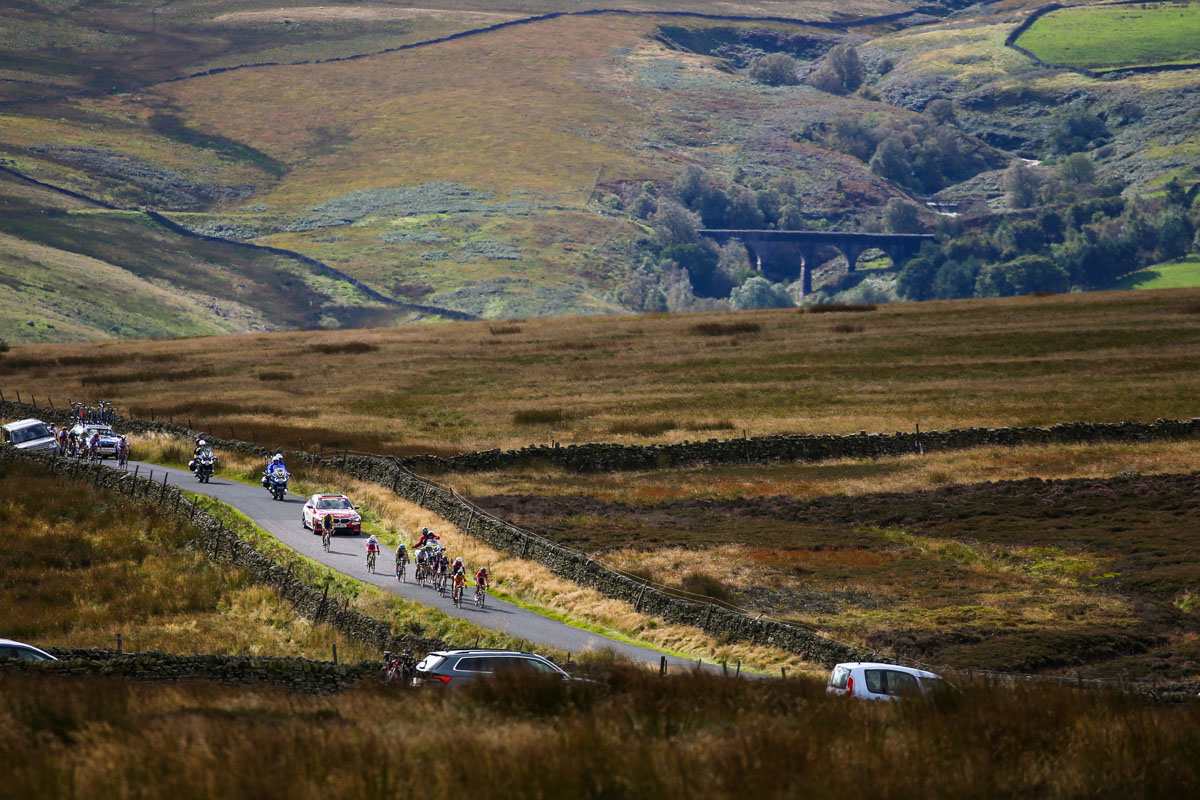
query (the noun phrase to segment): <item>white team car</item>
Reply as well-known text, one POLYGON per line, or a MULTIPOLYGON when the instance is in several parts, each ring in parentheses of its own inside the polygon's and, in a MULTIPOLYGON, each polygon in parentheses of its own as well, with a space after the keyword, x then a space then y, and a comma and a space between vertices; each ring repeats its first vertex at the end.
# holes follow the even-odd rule
POLYGON ((361 532, 361 517, 350 500, 346 496, 337 494, 314 494, 308 500, 302 509, 302 523, 305 528, 312 529, 315 534, 319 531, 318 523, 328 515, 333 519, 333 533, 352 533, 356 535, 361 532))

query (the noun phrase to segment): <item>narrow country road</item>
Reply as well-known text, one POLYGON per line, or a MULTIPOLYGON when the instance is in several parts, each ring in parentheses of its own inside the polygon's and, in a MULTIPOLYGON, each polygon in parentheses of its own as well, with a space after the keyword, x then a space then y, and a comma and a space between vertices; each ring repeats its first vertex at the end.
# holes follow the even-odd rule
MULTIPOLYGON (((276 501, 262 488, 215 477, 207 484, 199 483, 189 471, 142 462, 129 461, 129 469, 162 480, 165 473, 168 482, 186 490, 212 497, 238 510, 290 548, 341 573, 434 608, 448 615, 543 646, 575 653, 609 649, 638 662, 658 665, 663 654, 647 647, 636 646, 564 624, 489 595, 485 608, 479 609, 473 603, 473 590, 469 589, 462 608, 455 608, 448 593, 445 598, 432 589, 418 586, 413 582, 411 563, 407 583, 398 582, 394 573, 394 551, 385 547, 378 559, 378 573, 371 574, 366 571, 365 536, 334 536, 329 553, 322 551, 321 538, 302 526, 301 511, 306 498, 290 494, 282 501, 276 501)), ((692 668, 696 662, 667 655, 668 665, 678 668, 692 668)), ((720 669, 717 665, 704 664, 707 669, 720 669)))

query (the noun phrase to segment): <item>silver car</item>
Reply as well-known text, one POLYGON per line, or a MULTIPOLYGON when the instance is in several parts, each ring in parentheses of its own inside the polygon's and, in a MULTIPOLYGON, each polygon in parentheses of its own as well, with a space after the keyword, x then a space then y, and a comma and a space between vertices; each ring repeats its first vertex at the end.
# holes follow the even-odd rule
POLYGON ((31 645, 8 639, 0 639, 0 658, 13 658, 34 661, 53 661, 57 659, 53 656, 31 645))
POLYGON ((36 419, 30 418, 4 425, 2 429, 3 440, 5 444, 33 452, 52 452, 57 450, 57 440, 43 421, 36 419))
POLYGON ((413 685, 453 686, 463 684, 499 673, 517 673, 555 675, 566 681, 572 680, 571 676, 551 661, 539 655, 519 651, 479 649, 432 651, 417 665, 413 685))

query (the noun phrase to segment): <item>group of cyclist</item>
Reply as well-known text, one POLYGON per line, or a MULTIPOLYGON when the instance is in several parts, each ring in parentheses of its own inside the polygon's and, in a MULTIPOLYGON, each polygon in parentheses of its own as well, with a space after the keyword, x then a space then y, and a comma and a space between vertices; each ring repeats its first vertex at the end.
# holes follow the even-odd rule
MULTIPOLYGON (((57 441, 59 455, 88 460, 100 458, 100 435, 98 431, 93 430, 90 436, 76 432, 73 428, 65 426, 60 429, 49 423, 48 428, 57 441)), ((129 449, 128 438, 124 435, 119 435, 116 456, 119 465, 123 466, 128 462, 129 449)))
MULTIPOLYGON (((453 587, 452 598, 456 605, 461 604, 467 581, 467 568, 461 555, 451 561, 444 546, 440 544, 439 537, 427 527, 423 527, 418 543, 414 546, 415 558, 411 559, 407 546, 402 541, 397 547, 395 561, 396 576, 403 581, 407 564, 415 560, 417 584, 428 584, 443 591, 448 581, 453 587)), ((481 608, 491 579, 488 570, 485 565, 475 573, 476 602, 481 608)), ((366 542, 368 570, 374 572, 374 562, 381 550, 377 537, 373 533, 366 542)))

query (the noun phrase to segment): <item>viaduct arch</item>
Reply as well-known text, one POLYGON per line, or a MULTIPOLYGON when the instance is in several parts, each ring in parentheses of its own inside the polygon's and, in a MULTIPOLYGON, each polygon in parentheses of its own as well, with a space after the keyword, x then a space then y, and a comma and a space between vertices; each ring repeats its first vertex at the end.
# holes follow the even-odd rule
POLYGON ((824 247, 833 247, 840 251, 846 259, 850 271, 854 270, 858 258, 868 249, 877 248, 887 254, 898 268, 917 253, 923 242, 936 239, 932 234, 899 234, 811 231, 794 231, 739 229, 700 229, 699 234, 722 244, 735 240, 742 242, 754 259, 758 271, 763 272, 763 262, 779 245, 792 245, 801 253, 802 261, 798 277, 802 279, 802 293, 806 295, 812 292, 812 272, 818 250, 824 247))

